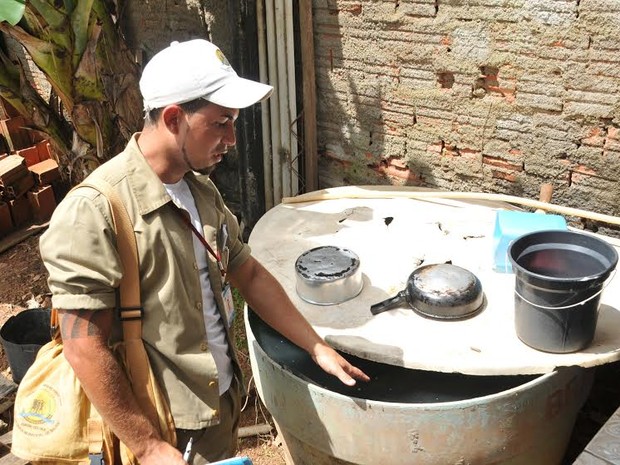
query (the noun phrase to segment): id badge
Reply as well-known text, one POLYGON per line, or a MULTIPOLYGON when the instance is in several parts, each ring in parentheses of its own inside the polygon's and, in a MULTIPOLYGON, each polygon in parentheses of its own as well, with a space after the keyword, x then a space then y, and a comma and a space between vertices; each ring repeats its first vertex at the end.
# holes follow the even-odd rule
POLYGON ((222 292, 224 307, 225 312, 227 321, 226 322, 229 327, 231 326, 234 319, 235 314, 235 310, 231 287, 230 283, 226 282, 224 286, 222 292))

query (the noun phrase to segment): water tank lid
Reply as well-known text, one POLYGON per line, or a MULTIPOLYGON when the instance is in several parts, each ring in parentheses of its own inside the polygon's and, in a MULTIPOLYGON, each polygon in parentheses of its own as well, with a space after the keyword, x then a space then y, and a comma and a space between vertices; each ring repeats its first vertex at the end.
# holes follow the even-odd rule
MULTIPOLYGON (((498 210, 509 210, 508 204, 435 198, 415 199, 406 197, 408 188, 393 187, 391 191, 384 189, 380 193, 386 198, 338 198, 339 188, 329 189, 335 199, 301 203, 281 204, 269 210, 254 227, 249 240, 253 253, 279 281, 293 302, 320 335, 338 349, 371 360, 411 368, 478 375, 538 374, 552 372, 560 366, 594 366, 620 360, 620 278, 615 274, 603 291, 596 332, 592 345, 586 350, 568 354, 550 354, 530 348, 516 336, 514 311, 515 275, 494 270, 494 234, 498 210), (447 262, 466 268, 480 279, 485 298, 484 308, 473 317, 455 321, 437 321, 417 314, 406 303, 375 316, 370 313, 370 306, 394 296, 405 287, 408 277, 418 266, 447 262), (339 304, 327 307, 310 304, 297 296, 294 262, 304 251, 326 244, 354 250, 359 258, 363 289, 356 297, 339 304)), ((517 215, 500 213, 511 221, 501 223, 503 236, 523 229, 517 215)), ((527 218, 540 226, 548 227, 558 218, 543 214, 527 218)), ((618 249, 620 241, 596 234, 618 249)))

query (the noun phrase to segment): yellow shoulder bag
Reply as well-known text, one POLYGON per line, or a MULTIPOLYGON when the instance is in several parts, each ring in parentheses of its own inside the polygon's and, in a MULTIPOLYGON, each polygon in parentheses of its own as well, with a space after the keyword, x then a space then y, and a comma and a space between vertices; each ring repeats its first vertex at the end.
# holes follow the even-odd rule
MULTIPOLYGON (((17 390, 11 451, 15 455, 39 465, 53 464, 102 465, 137 465, 137 459, 112 433, 86 395, 63 353, 63 345, 58 324, 57 312, 53 308, 51 320, 53 339, 40 349, 34 362, 20 383, 17 390)), ((132 224, 123 203, 107 182, 99 179, 85 181, 75 188, 84 186, 96 189, 108 199, 116 232, 118 248, 124 272, 120 285, 120 304, 119 313, 122 324, 123 338, 113 349, 120 363, 124 368, 138 402, 153 424, 159 426, 162 437, 175 446, 176 440, 174 422, 165 397, 161 391, 153 374, 141 336, 142 332, 141 321, 143 310, 141 306, 137 247, 132 224)))

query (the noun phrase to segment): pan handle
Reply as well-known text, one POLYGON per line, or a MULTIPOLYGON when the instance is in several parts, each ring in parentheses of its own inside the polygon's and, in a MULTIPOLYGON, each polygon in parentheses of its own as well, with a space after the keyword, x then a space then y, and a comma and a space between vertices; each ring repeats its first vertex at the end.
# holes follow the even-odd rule
POLYGON ((388 310, 407 300, 407 294, 405 289, 393 297, 387 299, 381 302, 372 305, 370 310, 373 315, 377 315, 378 314, 388 310))

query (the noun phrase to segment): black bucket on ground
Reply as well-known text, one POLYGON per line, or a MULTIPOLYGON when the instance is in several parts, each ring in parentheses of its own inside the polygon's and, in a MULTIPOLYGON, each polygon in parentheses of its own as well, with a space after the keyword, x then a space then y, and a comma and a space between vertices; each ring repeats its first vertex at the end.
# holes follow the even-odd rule
POLYGON ((615 249, 606 242, 591 235, 569 231, 556 230, 532 232, 517 238, 509 247, 509 255, 515 274, 515 323, 517 336, 529 346, 542 351, 556 353, 569 353, 585 349, 593 340, 597 322, 600 299, 605 282, 617 265, 618 255, 615 249))
POLYGON ((38 308, 24 310, 17 314, 10 317, 0 329, 0 338, 6 354, 14 382, 19 383, 34 360, 39 349, 45 344, 51 340, 50 325, 50 309, 42 309, 38 308))

